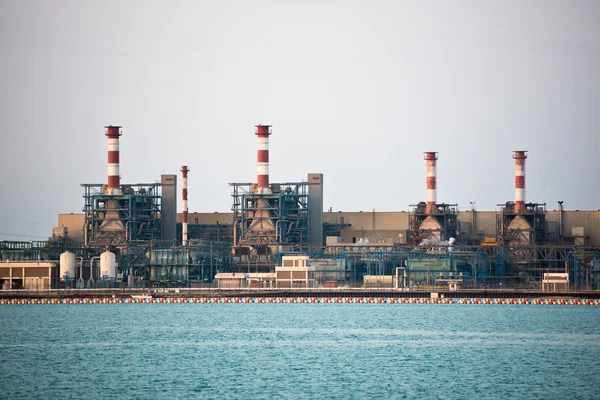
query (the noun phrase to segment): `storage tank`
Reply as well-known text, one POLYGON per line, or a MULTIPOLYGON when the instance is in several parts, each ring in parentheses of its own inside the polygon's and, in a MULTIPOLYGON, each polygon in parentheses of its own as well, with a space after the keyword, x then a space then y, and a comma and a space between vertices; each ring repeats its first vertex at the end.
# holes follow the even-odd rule
POLYGON ((76 263, 75 255, 69 251, 66 251, 60 255, 60 278, 63 279, 66 277, 70 279, 75 279, 76 263))
POLYGON ((116 278, 116 258, 115 254, 109 251, 106 251, 101 254, 100 261, 100 278, 116 278))

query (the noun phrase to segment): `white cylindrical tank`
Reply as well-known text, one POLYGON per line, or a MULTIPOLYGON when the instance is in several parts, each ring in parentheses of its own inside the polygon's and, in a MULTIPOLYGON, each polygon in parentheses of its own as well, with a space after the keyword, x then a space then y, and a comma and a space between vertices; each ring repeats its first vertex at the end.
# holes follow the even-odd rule
POLYGON ((101 254, 100 261, 100 278, 116 278, 116 258, 115 254, 109 251, 106 251, 101 254))
POLYGON ((76 263, 76 259, 74 254, 69 251, 66 251, 60 255, 60 278, 62 279, 66 277, 70 279, 75 279, 76 263))

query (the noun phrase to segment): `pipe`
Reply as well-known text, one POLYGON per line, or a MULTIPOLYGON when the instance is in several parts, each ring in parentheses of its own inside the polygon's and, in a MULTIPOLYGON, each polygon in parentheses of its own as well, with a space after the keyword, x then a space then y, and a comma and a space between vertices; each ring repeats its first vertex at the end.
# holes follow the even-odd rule
POLYGON ((402 270, 404 278, 403 287, 404 289, 406 286, 406 267, 396 267, 395 270, 395 276, 396 280, 395 287, 397 289, 399 289, 399 277, 400 279, 399 271, 402 270))
POLYGON ((255 133, 257 136, 258 141, 257 154, 257 183, 258 193, 270 194, 271 192, 269 181, 269 137, 272 133, 270 129, 272 125, 255 125, 256 129, 255 133))
POLYGON ((297 223, 297 221, 294 221, 290 223, 287 230, 286 235, 288 235, 289 236, 292 229, 297 223))
POLYGON ((84 241, 84 245, 87 246, 88 244, 88 235, 89 219, 86 218, 83 229, 84 241))
POLYGON ((430 214, 434 213, 436 209, 437 197, 437 169, 436 162, 438 158, 437 156, 437 152, 425 152, 426 168, 426 213, 430 214))
POLYGON ((78 280, 77 281, 78 283, 81 282, 83 283, 83 266, 84 260, 83 262, 83 257, 79 256, 81 257, 76 257, 79 259, 80 275, 78 280))
POLYGON ((130 238, 130 234, 129 225, 131 221, 127 221, 125 225, 125 236, 126 242, 129 242, 130 238))
POLYGON ((559 207, 559 238, 561 238, 562 240, 564 233, 563 231, 564 227, 564 214, 563 201, 558 201, 559 207))
POLYGON ((134 286, 134 282, 133 267, 130 267, 129 272, 129 274, 127 280, 128 284, 128 288, 133 288, 134 286))
POLYGON ((140 237, 143 230, 146 225, 148 225, 148 222, 142 222, 140 225, 140 226, 137 232, 137 236, 138 238, 140 237))
POLYGON ((120 171, 119 148, 119 138, 121 135, 120 126, 114 126, 110 125, 104 127, 107 129, 106 134, 108 138, 108 182, 106 192, 106 194, 113 195, 120 195, 122 194, 120 186, 120 171))
POLYGON ((515 159, 515 213, 519 214, 525 212, 526 191, 525 180, 525 160, 527 159, 526 150, 524 151, 513 151, 513 159, 515 159))
POLYGON ((181 170, 182 174, 182 245, 187 247, 188 243, 188 172, 190 171, 186 166, 182 166, 181 170))
MULTIPOLYGON (((90 277, 88 281, 88 282, 90 285, 94 283, 95 283, 96 279, 94 279, 93 268, 94 260, 98 260, 102 257, 98 256, 95 256, 90 259, 90 277)), ((101 277, 97 278, 100 279, 100 278, 101 277)))
POLYGON ((280 230, 279 223, 284 222, 280 219, 276 221, 275 226, 275 241, 278 243, 280 243, 280 230))

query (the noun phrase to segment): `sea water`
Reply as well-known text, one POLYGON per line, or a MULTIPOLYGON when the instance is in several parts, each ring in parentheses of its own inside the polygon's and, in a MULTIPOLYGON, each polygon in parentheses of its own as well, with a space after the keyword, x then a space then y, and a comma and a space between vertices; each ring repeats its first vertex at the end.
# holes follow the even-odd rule
POLYGON ((600 307, 534 305, 275 304, 83 304, 79 305, 0 305, 0 398, 77 399, 104 399, 127 398, 142 399, 203 398, 226 399, 370 399, 379 398, 488 399, 600 399, 600 307))

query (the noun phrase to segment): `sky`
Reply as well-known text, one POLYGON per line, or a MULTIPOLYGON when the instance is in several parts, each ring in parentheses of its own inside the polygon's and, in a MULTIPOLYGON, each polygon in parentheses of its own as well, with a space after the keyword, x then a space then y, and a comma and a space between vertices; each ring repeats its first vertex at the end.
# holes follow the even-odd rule
POLYGON ((425 200, 425 151, 438 151, 438 202, 457 203, 460 209, 496 210, 498 204, 514 200, 514 150, 527 150, 527 201, 545 203, 553 210, 561 199, 566 209, 600 210, 600 178, 598 174, 600 143, 600 2, 594 0, 472 1, 231 0, 217 1, 62 1, 5 0, 0 3, 0 112, 2 147, 0 162, 0 240, 40 240, 49 237, 60 213, 82 213, 82 184, 107 182, 106 125, 123 125, 120 150, 122 183, 154 183, 165 173, 180 174, 181 165, 189 165, 189 212, 228 212, 232 206, 230 182, 256 182, 256 124, 273 125, 270 141, 270 182, 303 181, 309 173, 324 173, 324 207, 336 211, 409 211, 409 205, 425 200))

